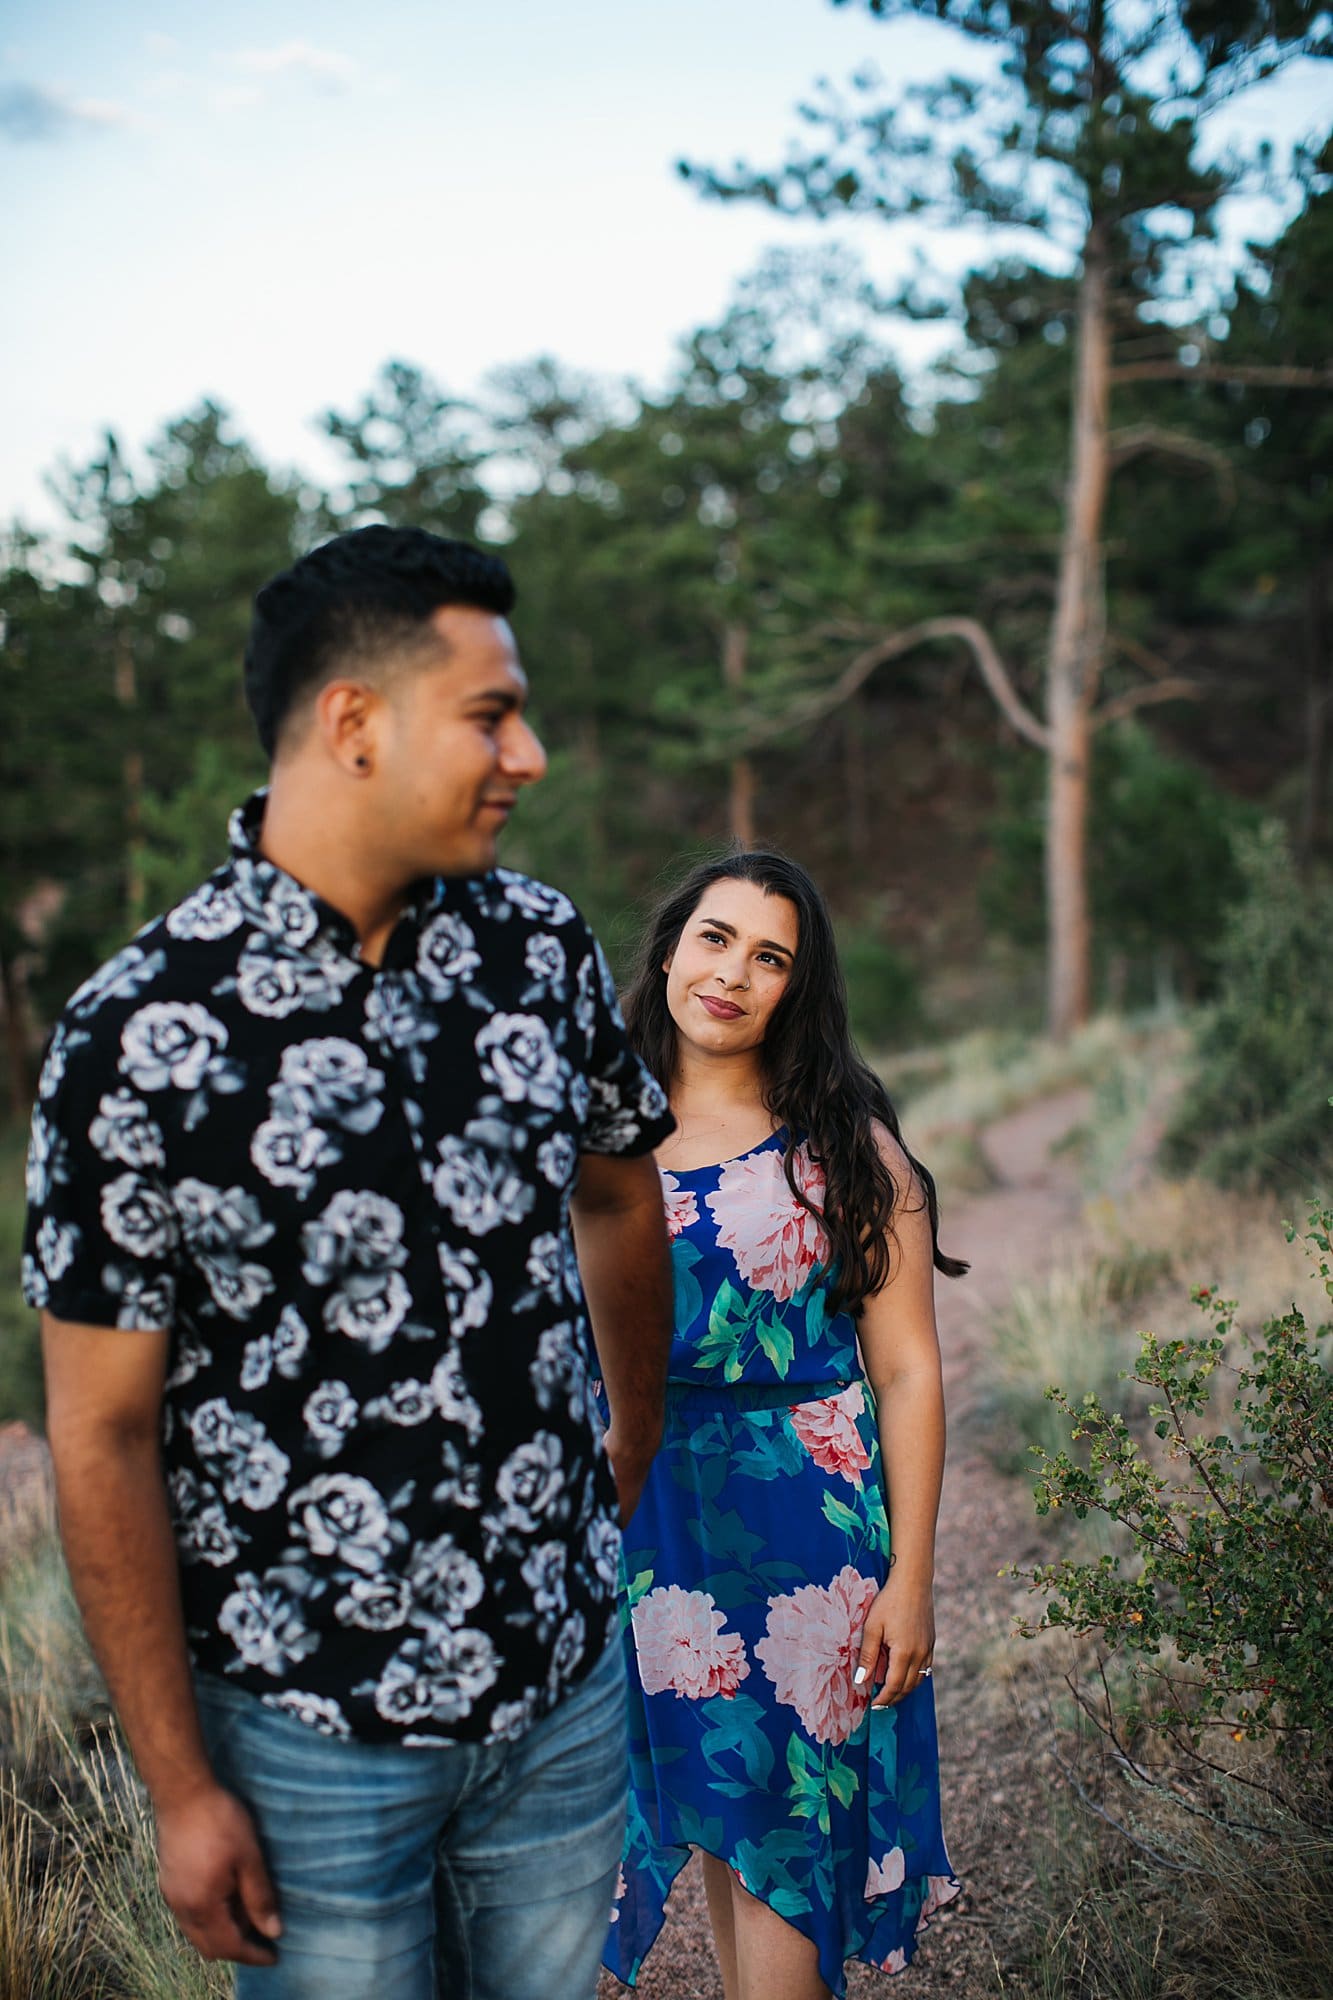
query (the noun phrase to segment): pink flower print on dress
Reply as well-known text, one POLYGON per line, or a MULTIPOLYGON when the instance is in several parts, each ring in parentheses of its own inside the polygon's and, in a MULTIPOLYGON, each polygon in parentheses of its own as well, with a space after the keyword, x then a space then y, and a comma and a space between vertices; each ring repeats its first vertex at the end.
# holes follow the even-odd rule
POLYGON ((905 1856, 902 1847, 896 1846, 883 1856, 880 1862, 870 1861, 864 1895, 868 1898, 892 1892, 901 1887, 905 1879, 905 1856))
POLYGON ((927 1877, 928 1889, 918 1917, 917 1926, 918 1931, 924 1928, 935 1912, 953 1900, 960 1892, 960 1884, 948 1876, 932 1875, 927 1877))
MULTIPOLYGON (((779 1150, 756 1151, 724 1165, 716 1191, 705 1198, 717 1224, 718 1243, 732 1252, 741 1275, 752 1288, 770 1292, 780 1300, 789 1300, 799 1292, 825 1253, 825 1235, 819 1220, 799 1203, 788 1184, 779 1150)), ((816 1207, 822 1206, 825 1188, 824 1173, 802 1146, 796 1152, 794 1166, 797 1182, 816 1207)))
POLYGON ((887 1973, 896 1973, 906 1971, 908 1962, 904 1948, 896 1948, 882 1961, 879 1969, 887 1973))
POLYGON ((689 1189, 681 1189, 675 1176, 666 1170, 659 1170, 662 1183, 668 1234, 669 1239, 674 1241, 685 1229, 698 1221, 698 1211, 695 1193, 689 1189))
POLYGON ((633 1606, 632 1618, 641 1682, 648 1695, 671 1691, 689 1700, 703 1700, 719 1694, 730 1699, 750 1670, 740 1634, 723 1632, 725 1619, 711 1595, 702 1591, 687 1591, 675 1584, 651 1590, 633 1606))
POLYGON ((816 1464, 825 1472, 840 1475, 859 1488, 862 1473, 872 1462, 856 1427, 856 1419, 864 1415, 865 1401, 861 1384, 854 1382, 837 1395, 792 1406, 790 1412, 791 1428, 816 1464))
POLYGON ((865 1618, 877 1592, 877 1584, 848 1565, 825 1587, 813 1584, 802 1586, 788 1596, 770 1597, 766 1637, 753 1648, 781 1701, 795 1708, 806 1731, 818 1742, 846 1742, 863 1715, 871 1689, 854 1689, 853 1678, 865 1618))

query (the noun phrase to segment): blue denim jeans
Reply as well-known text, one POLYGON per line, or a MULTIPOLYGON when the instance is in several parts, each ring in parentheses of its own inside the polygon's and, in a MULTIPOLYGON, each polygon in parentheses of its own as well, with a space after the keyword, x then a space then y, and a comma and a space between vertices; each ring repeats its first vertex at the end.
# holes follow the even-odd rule
POLYGON ((515 1744, 414 1748, 333 1740, 214 1677, 198 1677, 201 1716, 218 1780, 245 1802, 256 1822, 278 1896, 283 1925, 276 1967, 236 1969, 236 2000, 592 2000, 609 1919, 624 1828, 627 1769, 623 1653, 616 1640, 591 1675, 515 1744))

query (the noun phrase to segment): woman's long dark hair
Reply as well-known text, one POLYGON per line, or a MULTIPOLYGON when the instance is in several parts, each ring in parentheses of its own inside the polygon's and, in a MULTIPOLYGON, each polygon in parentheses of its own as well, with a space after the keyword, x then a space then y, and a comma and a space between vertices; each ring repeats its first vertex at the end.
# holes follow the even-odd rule
MULTIPOLYGON (((710 886, 721 881, 742 880, 790 901, 799 916, 798 944, 791 978, 770 1020, 762 1051, 765 1103, 788 1134, 783 1168, 795 1198, 821 1221, 829 1245, 830 1309, 855 1312, 889 1280, 894 1217, 907 1191, 898 1187, 875 1142, 874 1123, 880 1123, 902 1144, 899 1121, 884 1087, 855 1049, 850 1033, 846 992, 829 915, 820 891, 803 868, 780 852, 739 850, 698 864, 656 907, 644 933, 623 1008, 631 1042, 657 1079, 669 1090, 676 1069, 677 1031, 667 1006, 664 963, 674 952, 687 923, 710 886), (822 1215, 803 1194, 795 1178, 793 1154, 803 1139, 825 1175, 825 1205, 822 1215)), ((933 1177, 909 1152, 907 1156, 924 1192, 930 1219, 935 1269, 959 1277, 969 1266, 940 1252, 938 1237, 938 1204, 933 1177)))

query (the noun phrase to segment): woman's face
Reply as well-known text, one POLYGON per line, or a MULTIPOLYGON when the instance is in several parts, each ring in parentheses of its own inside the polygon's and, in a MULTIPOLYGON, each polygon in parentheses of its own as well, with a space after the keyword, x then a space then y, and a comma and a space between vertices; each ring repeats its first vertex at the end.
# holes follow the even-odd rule
POLYGON ((744 880, 725 878, 712 884, 704 893, 664 965, 668 1009, 680 1036, 700 1051, 732 1055, 761 1046, 769 1022, 790 981, 800 937, 797 909, 787 898, 744 880))

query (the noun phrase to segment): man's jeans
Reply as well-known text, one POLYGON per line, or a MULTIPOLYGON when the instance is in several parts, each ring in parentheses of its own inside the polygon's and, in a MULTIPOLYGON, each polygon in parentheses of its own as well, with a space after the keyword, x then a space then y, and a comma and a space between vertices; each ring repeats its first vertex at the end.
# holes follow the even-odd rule
POLYGON ((623 1651, 615 1640, 594 1672, 515 1744, 411 1748, 333 1740, 216 1678, 199 1677, 199 1706, 216 1774, 252 1811, 275 1884, 284 1925, 275 1968, 237 1967, 237 2000, 592 2000, 610 1916, 625 1819, 627 1765, 623 1651))

